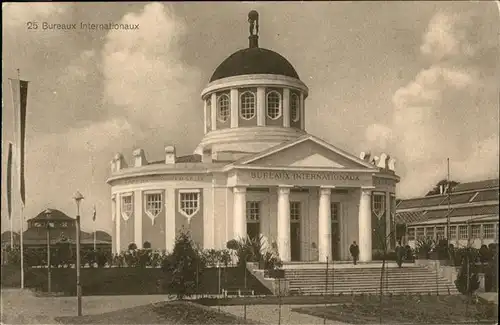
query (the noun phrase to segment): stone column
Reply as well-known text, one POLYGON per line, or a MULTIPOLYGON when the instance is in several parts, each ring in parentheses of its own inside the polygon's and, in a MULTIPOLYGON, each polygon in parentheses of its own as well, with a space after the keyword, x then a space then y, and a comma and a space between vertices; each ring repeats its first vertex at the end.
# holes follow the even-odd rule
POLYGON ((290 202, 289 198, 290 192, 290 187, 286 186, 279 186, 278 189, 277 230, 278 242, 277 240, 279 256, 283 262, 290 261, 291 257, 290 234, 290 202))
POLYGON ((328 260, 332 260, 331 254, 332 250, 331 243, 331 189, 329 188, 320 188, 318 219, 318 242, 319 262, 326 262, 328 258, 328 260))
POLYGON ((246 187, 233 187, 233 205, 234 203, 233 212, 233 237, 238 240, 242 238, 246 238, 247 234, 246 223, 246 187))
POLYGON ((211 130, 214 131, 216 130, 217 112, 217 97, 215 93, 214 92, 211 96, 211 130))
POLYGON ((257 90, 257 98, 256 102, 257 106, 257 125, 259 126, 263 126, 265 125, 266 117, 266 109, 265 111, 266 104, 265 87, 258 87, 257 90))
POLYGON ((372 236, 371 213, 371 208, 370 203, 371 195, 371 191, 366 189, 361 189, 359 208, 358 225, 359 223, 359 242, 358 244, 360 252, 359 259, 360 262, 367 262, 372 260, 372 236))
POLYGON ((121 200, 121 195, 117 193, 116 195, 116 199, 115 204, 116 202, 116 207, 115 212, 116 210, 116 217, 115 215, 116 223, 115 225, 116 229, 116 233, 115 244, 116 252, 118 255, 121 251, 121 200))
POLYGON ((283 91, 283 127, 287 127, 286 128, 290 127, 290 91, 288 88, 284 88, 283 91))
POLYGON ((207 101, 205 98, 204 103, 204 127, 203 134, 206 134, 208 130, 207 129, 207 112, 208 108, 207 101))
POLYGON ((111 199, 111 212, 113 225, 114 229, 112 231, 112 253, 114 253, 117 251, 116 248, 116 236, 117 238, 116 229, 117 218, 116 211, 116 195, 114 194, 112 194, 111 199))
POLYGON ((300 106, 299 110, 300 114, 300 128, 301 130, 305 130, 305 100, 304 95, 301 91, 300 98, 300 106))
POLYGON ((142 195, 143 195, 142 191, 138 190, 137 189, 134 193, 134 241, 139 249, 143 249, 143 240, 142 223, 143 215, 142 206, 143 208, 142 199, 142 195))
POLYGON ((230 92, 230 102, 231 114, 230 119, 231 119, 230 123, 232 129, 238 127, 239 123, 239 105, 238 90, 236 89, 231 89, 230 92))

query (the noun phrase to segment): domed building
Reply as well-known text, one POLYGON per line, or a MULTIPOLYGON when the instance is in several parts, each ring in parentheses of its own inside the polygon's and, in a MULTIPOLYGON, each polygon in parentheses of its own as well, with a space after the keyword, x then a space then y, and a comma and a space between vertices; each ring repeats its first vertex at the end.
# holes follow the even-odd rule
POLYGON ((395 207, 395 191, 399 178, 394 172, 394 159, 385 154, 375 158, 368 154, 352 155, 306 132, 305 123, 309 90, 291 63, 278 53, 258 46, 258 14, 253 10, 249 15, 250 30, 249 47, 233 53, 218 66, 201 94, 204 118, 204 135, 192 156, 177 156, 175 146, 166 146, 164 160, 149 163, 142 148, 135 150, 129 167, 122 154, 117 154, 112 161, 112 173, 107 182, 112 187, 113 251, 120 252, 133 242, 140 246, 147 240, 154 248, 172 251, 176 235, 184 228, 189 230, 194 241, 204 248, 223 249, 229 240, 242 237, 264 235, 269 243, 275 244, 283 261, 318 261, 350 259, 349 246, 355 240, 360 246, 360 261, 371 261, 374 249, 383 246, 380 241, 393 231, 395 207))

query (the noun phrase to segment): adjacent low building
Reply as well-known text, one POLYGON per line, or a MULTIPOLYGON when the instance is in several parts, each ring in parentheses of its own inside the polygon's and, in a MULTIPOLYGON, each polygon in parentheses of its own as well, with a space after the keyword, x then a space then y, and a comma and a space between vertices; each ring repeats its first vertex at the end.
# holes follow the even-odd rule
POLYGON ((443 190, 440 194, 402 200, 398 202, 396 209, 396 222, 407 224, 406 242, 413 247, 419 239, 427 238, 438 239, 448 237, 455 247, 462 247, 470 244, 478 249, 482 244, 498 243, 499 233, 499 179, 485 180, 458 184, 448 192, 443 190), (449 237, 447 234, 448 222, 449 220, 449 237))

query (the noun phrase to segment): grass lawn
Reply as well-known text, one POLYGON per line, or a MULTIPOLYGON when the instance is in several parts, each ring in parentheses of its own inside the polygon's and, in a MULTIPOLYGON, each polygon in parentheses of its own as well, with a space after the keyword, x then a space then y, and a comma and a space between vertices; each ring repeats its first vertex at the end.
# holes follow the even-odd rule
POLYGON ((209 324, 257 324, 248 320, 247 321, 227 313, 219 312, 211 308, 184 301, 173 301, 171 302, 162 302, 124 309, 97 315, 91 315, 78 317, 74 316, 57 317, 56 321, 63 324, 209 324))
MULTIPOLYGON (((466 299, 462 296, 414 296, 410 297, 400 296, 384 297, 382 305, 382 324, 476 324, 480 323, 487 324, 494 324, 498 322, 498 314, 496 305, 480 303, 470 305, 466 308, 466 299)), ((345 322, 353 324, 368 324, 379 323, 380 319, 380 301, 378 297, 373 297, 362 300, 358 299, 353 303, 340 304, 336 306, 317 306, 294 308, 293 311, 336 321, 345 322)))

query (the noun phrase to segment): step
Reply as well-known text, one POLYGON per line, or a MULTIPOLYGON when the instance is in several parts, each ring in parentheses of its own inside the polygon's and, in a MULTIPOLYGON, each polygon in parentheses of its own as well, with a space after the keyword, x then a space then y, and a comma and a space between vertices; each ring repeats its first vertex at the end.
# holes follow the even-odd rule
MULTIPOLYGON (((312 276, 308 275, 285 275, 285 278, 290 279, 323 279, 327 278, 332 279, 357 279, 376 278, 380 278, 381 276, 380 274, 376 274, 360 276, 346 276, 335 274, 325 274, 321 275, 312 276)), ((409 275, 403 276, 387 274, 383 274, 382 277, 392 279, 416 279, 435 278, 440 275, 434 274, 429 274, 409 275)))

